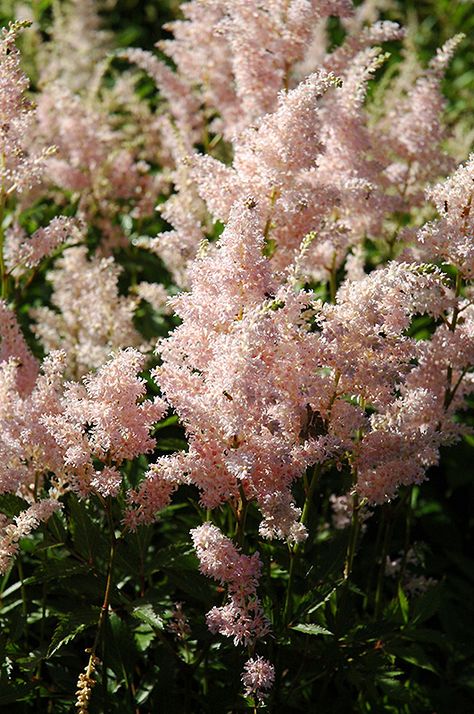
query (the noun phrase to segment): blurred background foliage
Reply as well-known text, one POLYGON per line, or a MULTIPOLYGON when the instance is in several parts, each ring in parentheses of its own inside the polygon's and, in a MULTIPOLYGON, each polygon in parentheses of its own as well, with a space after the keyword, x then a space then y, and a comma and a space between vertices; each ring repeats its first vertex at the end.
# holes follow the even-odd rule
MULTIPOLYGON (((439 46, 458 33, 464 33, 466 37, 449 67, 444 84, 445 94, 448 100, 449 122, 453 123, 461 118, 466 126, 474 126, 473 112, 474 80, 474 0, 374 0, 373 5, 379 18, 399 21, 408 31, 421 61, 426 64, 439 46)), ((119 48, 133 46, 151 49, 158 40, 169 37, 169 33, 164 28, 167 22, 180 17, 180 0, 99 0, 104 27, 114 32, 114 45, 119 48)), ((47 34, 51 19, 52 11, 55 1, 59 4, 65 0, 0 0, 0 22, 3 24, 14 17, 32 15, 43 33, 47 34)), ((355 6, 360 5, 363 0, 355 0, 355 6)))

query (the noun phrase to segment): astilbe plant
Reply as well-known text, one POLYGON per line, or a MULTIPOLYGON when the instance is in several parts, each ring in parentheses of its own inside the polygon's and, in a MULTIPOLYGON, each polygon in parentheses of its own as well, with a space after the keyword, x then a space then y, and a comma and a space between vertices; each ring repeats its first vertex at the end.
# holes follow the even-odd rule
MULTIPOLYGON (((95 710, 93 687, 100 673, 107 702, 107 637, 123 631, 126 611, 147 625, 146 634, 172 649, 185 675, 193 676, 222 646, 187 618, 185 605, 158 598, 144 548, 137 565, 132 545, 158 532, 159 549, 150 551, 169 576, 183 526, 193 547, 178 556, 192 561, 226 599, 207 598, 206 626, 248 653, 242 670, 243 706, 283 711, 290 687, 284 662, 295 631, 349 640, 345 613, 369 515, 404 491, 405 499, 439 462, 441 449, 469 432, 462 415, 471 393, 474 358, 472 156, 457 168, 445 152, 441 79, 461 36, 448 41, 410 83, 388 84, 386 112, 371 107, 367 89, 388 58, 380 46, 402 40, 404 31, 394 22, 363 23, 373 4, 367 2, 354 14, 349 0, 253 3, 197 0, 183 4, 183 18, 169 25, 174 38, 157 43, 175 67, 148 51, 130 48, 119 55, 148 73, 157 85, 159 102, 156 114, 133 96, 134 76, 116 79, 115 89, 101 87, 111 61, 94 3, 73 3, 55 19, 34 109, 16 43, 21 24, 3 29, 0 46, 1 235, 0 370, 0 505, 0 569, 8 578, 24 538, 40 528, 98 576, 96 554, 76 550, 87 507, 109 528, 102 606, 70 635, 71 640, 94 622, 97 632, 77 679, 76 708, 82 713, 95 710), (331 478, 334 531, 344 531, 344 554, 329 578, 318 575, 319 602, 302 592, 301 570, 315 544, 334 537, 328 525, 315 524, 316 493, 331 478), (123 230, 124 217, 140 223, 158 204, 171 229, 135 241, 137 254, 158 253, 169 272, 165 285, 151 277, 138 283, 120 264, 132 249, 123 230), (152 312, 173 312, 174 329, 158 340, 154 357, 140 319, 142 299, 152 312), (32 230, 27 213, 41 199, 68 213, 32 230), (346 35, 339 47, 316 46, 329 17, 337 17, 346 35), (130 109, 110 115, 122 86, 130 109), (27 292, 40 282, 51 287, 32 303, 27 292), (169 448, 159 434, 179 422, 169 448), (136 573, 119 580, 115 573, 133 561, 136 573), (166 632, 158 609, 173 607, 166 632), (83 45, 66 33, 84 27, 83 45), (192 519, 179 516, 189 500, 194 507, 192 519), (298 623, 320 609, 322 620, 298 623), (78 71, 65 53, 78 52, 78 71), (416 325, 430 326, 421 340, 416 325), (150 165, 162 160, 160 176, 150 165), (133 132, 150 133, 130 142, 133 132)), ((379 532, 380 570, 364 602, 380 621, 391 524, 379 532)), ((407 564, 417 566, 406 541, 405 554, 392 569, 407 584, 407 564)), ((405 588, 413 597, 432 581, 415 575, 405 588)), ((50 654, 69 640, 58 629, 50 646, 50 654)), ((398 594, 404 616, 407 596, 398 594)), ((141 675, 139 665, 124 678, 141 675)))

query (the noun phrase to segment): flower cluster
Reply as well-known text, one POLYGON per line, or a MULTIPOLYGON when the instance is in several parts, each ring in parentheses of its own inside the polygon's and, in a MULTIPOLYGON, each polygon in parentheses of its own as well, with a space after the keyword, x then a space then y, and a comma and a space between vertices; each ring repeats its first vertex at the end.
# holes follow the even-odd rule
MULTIPOLYGON (((169 25, 174 36, 158 45, 174 63, 173 69, 153 54, 133 47, 120 55, 153 77, 159 92, 157 113, 133 95, 134 73, 115 80, 105 60, 110 38, 102 32, 93 1, 57 7, 52 43, 41 50, 49 65, 40 77, 36 109, 27 98, 28 83, 15 42, 21 25, 10 25, 0 36, 0 280, 0 492, 24 498, 25 508, 15 519, 0 515, 0 572, 6 570, 20 540, 59 509, 64 493, 125 500, 124 524, 131 530, 153 522, 182 484, 196 492, 201 507, 212 511, 227 505, 236 522, 239 547, 208 519, 190 532, 202 573, 226 588, 227 600, 207 613, 208 628, 251 648, 271 631, 257 592, 262 566, 258 552, 243 553, 244 509, 254 507, 260 538, 285 540, 294 554, 308 537, 307 507, 313 495, 307 479, 333 467, 352 481, 348 493, 332 498, 335 528, 368 518, 370 508, 394 498, 400 486, 422 483, 429 467, 437 464, 441 447, 456 440, 466 428, 459 417, 473 388, 474 341, 473 156, 457 168, 445 153, 441 78, 460 38, 446 42, 426 69, 409 67, 388 84, 385 110, 368 97, 368 86, 387 59, 380 46, 404 39, 401 28, 393 22, 364 22, 370 2, 354 13, 350 0, 272 0, 266 4, 235 0, 192 0, 183 6, 183 19, 169 25), (151 367, 145 355, 150 341, 135 314, 142 298, 156 311, 173 312, 179 324, 158 342, 152 376, 162 396, 151 398, 142 371, 151 367), (152 426, 170 410, 186 433, 187 450, 139 461, 156 449, 152 426), (149 268, 121 283, 132 250, 145 247, 159 255, 174 282, 173 299, 149 268), (55 216, 46 227, 22 213, 40 197, 76 217, 55 216), (343 43, 330 51, 321 39, 329 16, 337 16, 346 33, 343 43), (140 221, 154 212, 155 204, 171 228, 154 237, 140 235, 140 221), (52 289, 41 305, 24 297, 39 274, 52 289), (123 473, 128 462, 137 466, 138 479, 124 482, 123 473), (304 478, 306 503, 299 505, 294 484, 304 478), (421 318, 429 327, 421 339, 417 327, 421 318), (72 50, 78 58, 77 72, 69 61, 72 50)), ((273 666, 260 656, 247 661, 242 678, 246 696, 263 701, 275 678, 273 666)), ((184 640, 190 632, 179 603, 170 628, 184 640)), ((79 683, 86 709, 93 680, 85 673, 79 683)))
MULTIPOLYGON (((119 467, 125 461, 152 450, 154 442, 150 435, 152 424, 161 418, 166 408, 161 399, 142 401, 145 393, 145 382, 137 376, 144 363, 144 357, 131 347, 108 360, 96 373, 85 377, 83 383, 64 383, 65 353, 54 351, 44 360, 41 371, 32 384, 20 379, 18 362, 14 355, 1 363, 0 374, 0 424, 3 436, 0 448, 0 493, 15 493, 39 509, 44 500, 37 500, 47 476, 49 483, 46 504, 58 499, 65 492, 71 490, 83 496, 95 493, 105 497, 117 494, 123 484, 119 467), (98 461, 103 467, 97 468, 98 461)), ((7 530, 2 525, 6 551, 10 552, 17 540, 13 526, 7 530)), ((32 516, 28 532, 54 511, 46 506, 41 517, 32 516)), ((2 570, 8 563, 3 555, 2 570)))
POLYGON ((191 532, 192 540, 199 560, 201 572, 227 586, 230 601, 221 607, 214 607, 207 615, 207 623, 212 632, 234 638, 234 644, 242 643, 246 645, 253 642, 258 638, 262 638, 271 630, 268 621, 264 615, 261 604, 256 593, 261 567, 258 551, 251 556, 241 555, 230 539, 223 535, 218 528, 209 523, 205 523, 191 532))
POLYGON ((133 325, 133 315, 137 305, 137 298, 119 295, 117 284, 121 270, 113 258, 93 256, 89 259, 84 245, 69 248, 56 263, 54 268, 47 276, 53 288, 51 303, 53 307, 41 306, 32 310, 31 315, 36 322, 33 329, 47 353, 61 348, 67 353, 68 367, 67 374, 77 378, 104 364, 112 351, 127 347, 139 347, 143 341, 133 325), (91 301, 95 306, 94 314, 90 312, 91 301))
POLYGON ((254 696, 260 700, 264 700, 266 695, 273 685, 275 677, 274 667, 268 661, 261 657, 257 657, 249 660, 245 663, 242 679, 245 689, 245 696, 254 696))

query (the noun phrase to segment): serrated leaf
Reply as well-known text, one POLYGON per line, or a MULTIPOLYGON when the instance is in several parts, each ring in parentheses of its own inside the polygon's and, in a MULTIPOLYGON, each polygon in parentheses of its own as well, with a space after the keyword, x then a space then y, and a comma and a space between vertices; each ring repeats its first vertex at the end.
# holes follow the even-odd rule
MULTIPOLYGON (((333 594, 337 591, 338 587, 337 585, 336 587, 332 588, 326 596, 319 602, 315 605, 310 608, 307 612, 308 615, 310 615, 325 605, 331 598, 333 594)), ((341 582, 343 582, 342 579, 341 582)))
POLYGON ((409 603, 407 598, 400 584, 398 587, 398 601, 403 620, 406 625, 408 623, 409 615, 409 603))
POLYGON ((173 570, 177 570, 181 572, 183 570, 188 570, 193 572, 197 572, 199 562, 195 554, 194 550, 190 547, 189 543, 177 543, 161 549, 156 555, 153 560, 154 569, 173 570))
POLYGON ((413 644, 405 648, 393 647, 391 648, 391 652, 403 660, 419 668, 435 673, 437 672, 436 668, 427 656, 423 649, 419 645, 413 644))
POLYGON ((144 653, 155 639, 157 634, 147 626, 146 627, 140 626, 144 629, 139 629, 135 630, 134 634, 134 638, 137 648, 139 652, 144 653))
POLYGON ((107 549, 106 542, 102 531, 93 520, 85 504, 76 497, 71 495, 68 500, 68 508, 71 514, 71 521, 73 525, 73 539, 76 549, 88 559, 90 563, 94 562, 98 554, 103 554, 107 549))
POLYGON ((27 685, 14 685, 8 682, 0 681, 0 705, 15 704, 27 698, 32 692, 32 688, 27 685))
POLYGON ((317 624, 311 623, 306 624, 302 623, 292 627, 291 629, 295 630, 304 634, 313 635, 320 635, 333 636, 333 633, 321 626, 317 624))
POLYGON ((97 625, 99 614, 99 608, 95 607, 84 611, 76 611, 62 618, 54 631, 47 653, 47 657, 52 657, 63 645, 67 644, 73 640, 82 632, 93 625, 97 625))
POLYGON ((66 559, 51 560, 53 559, 42 562, 37 574, 31 578, 31 582, 42 583, 47 582, 52 580, 56 581, 60 579, 87 574, 87 571, 84 565, 74 562, 70 562, 66 559))
POLYGON ((132 616, 141 621, 147 624, 154 629, 164 630, 164 622, 162 618, 156 612, 151 604, 147 603, 136 607, 132 611, 132 616))
POLYGON ((138 648, 129 623, 122 619, 115 613, 111 612, 107 620, 106 630, 108 640, 106 653, 103 654, 108 666, 114 671, 119 679, 122 675, 127 681, 129 673, 133 672, 138 654, 138 648))

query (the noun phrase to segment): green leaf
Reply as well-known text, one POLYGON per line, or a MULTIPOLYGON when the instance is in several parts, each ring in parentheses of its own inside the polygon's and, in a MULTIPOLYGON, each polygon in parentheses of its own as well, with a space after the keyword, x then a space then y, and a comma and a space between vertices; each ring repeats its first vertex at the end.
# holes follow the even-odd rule
POLYGON ((31 687, 27 685, 14 685, 8 682, 0 681, 0 705, 15 704, 28 698, 32 691, 31 687))
POLYGON ((186 571, 179 572, 178 570, 172 569, 169 570, 165 569, 168 579, 173 587, 207 604, 212 602, 214 594, 214 589, 210 583, 198 572, 186 571))
POLYGON ((392 672, 387 672, 377 678, 377 683, 381 688, 390 698, 393 701, 412 703, 412 693, 403 685, 405 684, 397 679, 404 672, 394 671, 392 672))
POLYGON ((322 635, 333 636, 333 633, 321 626, 313 623, 304 624, 306 623, 302 623, 292 627, 291 629, 295 630, 304 634, 313 635, 322 635))
MULTIPOLYGON (((326 596, 319 602, 315 605, 310 608, 307 612, 308 615, 310 615, 325 605, 331 598, 333 594, 337 591, 338 587, 338 586, 332 588, 326 596)), ((341 582, 343 582, 342 579, 341 582)))
POLYGON ((411 644, 405 648, 399 647, 392 647, 391 652, 403 660, 419 668, 435 673, 437 672, 437 670, 424 651, 418 644, 411 644))
POLYGON ((174 544, 161 549, 153 559, 154 570, 179 570, 177 571, 188 570, 196 574, 199 562, 192 547, 187 542, 174 544))
POLYGON ((14 517, 18 515, 29 507, 28 502, 21 498, 13 494, 8 493, 0 494, 0 512, 4 514, 9 517, 14 517))
POLYGON ((52 657, 63 645, 67 644, 73 640, 82 632, 92 626, 97 624, 99 616, 99 608, 93 607, 86 610, 77 610, 61 619, 55 630, 47 652, 47 657, 52 657))
POLYGON ((123 676, 129 687, 129 677, 133 671, 137 659, 138 653, 137 645, 131 628, 127 622, 123 620, 115 613, 111 612, 108 617, 106 630, 108 639, 106 653, 103 654, 108 666, 114 671, 118 678, 123 676))
POLYGON ((150 627, 141 625, 134 632, 134 638, 137 650, 142 653, 146 652, 149 647, 156 637, 156 634, 150 627))
POLYGON ((422 623, 431 618, 436 613, 440 606, 442 589, 442 584, 436 585, 428 589, 424 594, 417 598, 413 606, 412 619, 412 623, 422 623))
POLYGON ((187 442, 183 439, 178 438, 174 437, 167 437, 169 438, 158 439, 157 446, 157 450, 162 451, 170 452, 187 450, 188 446, 187 442))
POLYGON ((154 427, 154 432, 158 431, 162 429, 178 423, 178 416, 176 415, 171 415, 171 416, 157 423, 154 427))
POLYGON ((94 563, 98 555, 104 555, 107 550, 107 544, 103 533, 98 525, 93 521, 88 509, 85 504, 76 497, 71 495, 68 499, 67 505, 71 515, 71 522, 73 526, 73 539, 76 549, 87 558, 90 563, 94 563))
POLYGON ((147 624, 154 629, 164 630, 164 622, 160 615, 158 614, 150 603, 149 603, 135 607, 132 611, 132 616, 141 621, 147 624))
POLYGON ((40 583, 44 583, 50 581, 55 581, 66 578, 76 576, 88 575, 88 572, 86 568, 83 564, 72 562, 65 558, 61 558, 56 560, 45 560, 38 569, 36 575, 31 578, 31 582, 40 583))
POLYGON ((400 584, 399 583, 398 590, 398 601, 404 624, 407 624, 409 619, 409 603, 407 598, 400 584))

